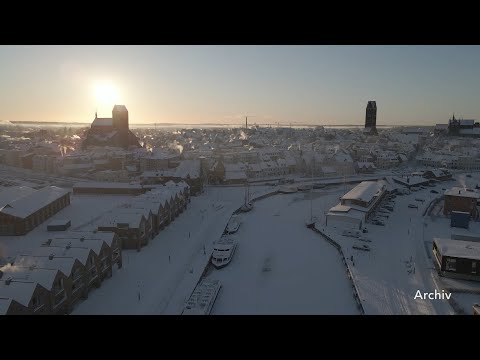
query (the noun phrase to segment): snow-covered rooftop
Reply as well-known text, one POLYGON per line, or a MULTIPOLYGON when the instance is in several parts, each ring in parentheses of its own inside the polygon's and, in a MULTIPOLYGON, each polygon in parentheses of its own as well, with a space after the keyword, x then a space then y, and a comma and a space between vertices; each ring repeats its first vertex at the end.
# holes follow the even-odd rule
POLYGON ((54 219, 47 224, 50 226, 66 226, 70 220, 66 219, 54 219))
POLYGON ((55 186, 49 186, 38 190, 16 200, 10 202, 1 209, 0 212, 20 218, 25 218, 46 206, 63 196, 69 193, 69 191, 55 186))
POLYGON ((0 192, 0 207, 2 207, 9 203, 22 197, 28 196, 29 195, 37 191, 37 190, 34 189, 26 186, 13 186, 6 189, 0 192))
POLYGON ((378 181, 364 181, 359 184, 354 188, 344 195, 342 196, 342 200, 358 200, 363 201, 368 203, 376 196, 378 196, 386 185, 386 182, 382 180, 378 181))
POLYGON ((12 299, 3 297, 0 297, 0 315, 6 315, 10 306, 12 299))
POLYGON ((3 277, 0 281, 0 296, 13 299, 22 305, 28 307, 29 304, 35 290, 38 286, 36 282, 30 281, 23 281, 15 280, 7 281, 9 280, 3 277))
POLYGON ((15 280, 24 281, 30 281, 37 282, 45 288, 51 291, 53 284, 59 270, 51 269, 40 269, 33 267, 23 267, 15 265, 6 265, 0 269, 3 273, 2 279, 6 279, 10 277, 15 280))
POLYGON ((14 264, 18 266, 23 266, 27 267, 34 266, 37 268, 46 269, 58 269, 67 276, 70 276, 76 259, 71 257, 56 257, 42 256, 25 254, 16 257, 14 264))
POLYGON ((434 242, 439 250, 442 256, 445 256, 461 258, 466 258, 480 260, 480 243, 468 241, 446 239, 440 238, 434 238, 434 242))
POLYGON ((86 188, 93 189, 91 188, 108 189, 141 189, 144 187, 140 184, 121 183, 119 182, 80 182, 75 184, 74 185, 74 189, 77 188, 86 188))
POLYGON ((446 190, 444 194, 446 195, 460 197, 466 197, 479 199, 480 198, 480 194, 477 192, 471 189, 467 189, 460 187, 453 187, 450 189, 446 190))

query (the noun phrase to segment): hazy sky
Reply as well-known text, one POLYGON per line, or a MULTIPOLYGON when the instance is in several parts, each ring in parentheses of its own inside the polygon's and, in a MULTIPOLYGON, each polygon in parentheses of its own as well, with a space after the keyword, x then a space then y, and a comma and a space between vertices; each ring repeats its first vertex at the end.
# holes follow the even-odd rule
POLYGON ((431 124, 447 122, 452 113, 465 118, 480 119, 480 46, 78 46, 0 46, 0 120, 19 120, 91 122, 97 109, 99 117, 110 117, 114 103, 126 105, 131 123, 171 122, 176 123, 242 123, 245 115, 251 116, 250 123, 363 124, 367 100, 377 100, 377 124, 431 124))

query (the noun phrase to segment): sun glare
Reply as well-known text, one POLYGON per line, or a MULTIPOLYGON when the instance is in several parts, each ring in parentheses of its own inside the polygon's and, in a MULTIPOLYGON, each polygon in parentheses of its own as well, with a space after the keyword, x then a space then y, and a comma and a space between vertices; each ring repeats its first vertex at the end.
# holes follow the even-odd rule
POLYGON ((103 82, 101 83, 96 83, 94 86, 94 94, 99 106, 110 106, 115 104, 118 100, 118 92, 116 88, 112 83, 103 82))

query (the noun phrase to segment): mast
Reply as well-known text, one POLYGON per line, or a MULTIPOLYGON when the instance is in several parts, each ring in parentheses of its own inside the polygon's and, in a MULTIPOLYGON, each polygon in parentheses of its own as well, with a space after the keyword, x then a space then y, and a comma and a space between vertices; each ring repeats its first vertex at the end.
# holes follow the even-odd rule
POLYGON ((312 175, 311 179, 310 198, 310 223, 313 223, 313 185, 314 161, 314 154, 312 151, 312 175))

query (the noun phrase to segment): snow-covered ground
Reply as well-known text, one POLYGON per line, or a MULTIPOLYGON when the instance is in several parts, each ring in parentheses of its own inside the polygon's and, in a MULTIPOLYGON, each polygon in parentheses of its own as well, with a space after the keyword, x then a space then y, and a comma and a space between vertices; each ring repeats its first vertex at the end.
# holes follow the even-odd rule
POLYGON ((453 293, 453 297, 458 306, 463 310, 466 315, 469 315, 473 314, 473 306, 475 303, 480 304, 480 295, 478 294, 460 293, 453 293))
POLYGON ((452 314, 453 310, 447 300, 431 300, 415 299, 416 291, 427 292, 442 291, 446 286, 438 275, 431 259, 431 241, 434 236, 445 237, 449 238, 451 233, 448 219, 421 216, 431 200, 443 193, 442 188, 448 188, 455 185, 454 181, 440 183, 434 188, 428 188, 403 196, 397 196, 395 200, 394 212, 385 221, 385 226, 367 225, 368 231, 366 237, 371 241, 370 245, 371 251, 361 251, 353 249, 352 244, 360 242, 354 238, 341 236, 333 229, 325 227, 324 217, 316 226, 323 230, 340 244, 349 263, 365 309, 367 314, 452 314), (418 209, 407 207, 412 203, 418 205, 418 209), (417 202, 415 198, 423 198, 425 202, 417 202), (439 194, 430 193, 432 189, 437 190, 439 194))
MULTIPOLYGON (((339 253, 333 247, 305 226, 305 219, 310 216, 310 206, 307 192, 287 195, 278 195, 256 202, 252 211, 242 215, 242 224, 237 233, 230 235, 238 240, 238 247, 230 264, 219 270, 212 268, 206 278, 220 280, 223 286, 213 308, 212 314, 359 314, 339 253)), ((319 204, 321 199, 338 195, 317 195, 319 204)))

